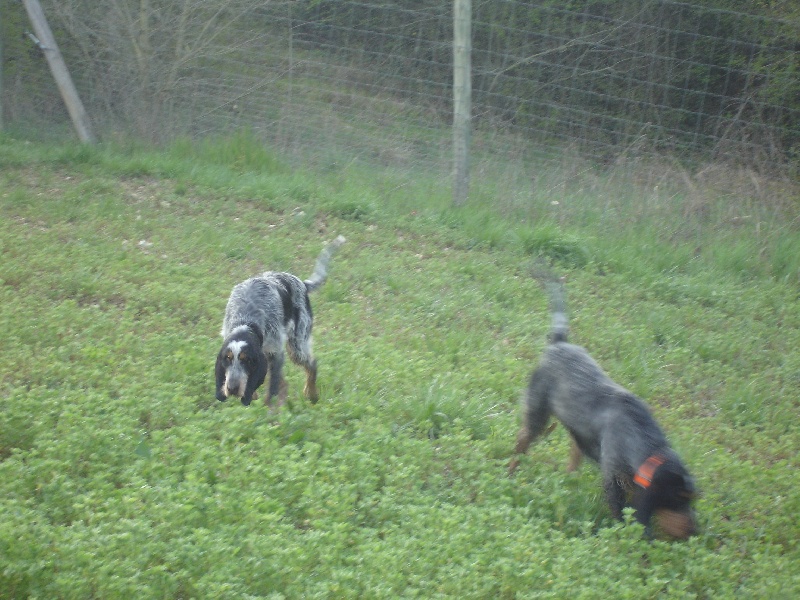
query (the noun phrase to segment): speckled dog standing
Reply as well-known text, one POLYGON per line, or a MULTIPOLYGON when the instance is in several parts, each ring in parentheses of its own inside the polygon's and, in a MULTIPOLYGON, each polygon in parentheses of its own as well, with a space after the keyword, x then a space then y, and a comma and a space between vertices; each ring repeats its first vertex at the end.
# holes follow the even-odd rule
MULTIPOLYGON (((583 454, 598 463, 602 472, 604 491, 613 516, 620 520, 629 493, 636 518, 651 533, 651 520, 655 516, 662 531, 671 537, 685 539, 697 531, 692 502, 696 494, 693 479, 668 441, 645 403, 609 377, 582 347, 567 342, 568 329, 562 282, 548 284, 553 304, 553 323, 549 342, 538 367, 531 376, 522 400, 522 422, 514 453, 525 453, 533 441, 552 430, 556 423, 548 424, 552 415, 561 422, 570 433, 573 443, 569 470, 576 469, 583 454)), ((512 474, 520 462, 516 456, 508 466, 512 474)))
POLYGON ((304 368, 306 372, 305 396, 315 403, 319 396, 316 385, 317 364, 312 351, 312 337, 313 317, 309 295, 324 284, 332 255, 346 240, 341 235, 325 247, 317 260, 312 276, 304 281, 289 273, 279 272, 267 272, 238 284, 233 288, 226 307, 221 334, 224 340, 216 361, 215 371, 217 400, 224 401, 231 396, 240 398, 243 405, 248 406, 254 397, 256 390, 262 385, 269 373, 269 386, 266 403, 271 406, 273 398, 277 396, 279 405, 286 401, 287 387, 282 371, 285 361, 285 349, 292 361, 304 368))

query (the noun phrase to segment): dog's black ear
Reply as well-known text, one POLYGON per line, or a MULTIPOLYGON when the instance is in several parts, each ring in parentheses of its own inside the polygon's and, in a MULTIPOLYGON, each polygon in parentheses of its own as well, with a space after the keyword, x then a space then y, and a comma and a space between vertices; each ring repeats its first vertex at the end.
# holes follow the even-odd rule
POLYGON ((248 359, 249 361, 249 370, 247 383, 244 394, 241 399, 243 405, 248 406, 252 401, 252 397, 255 391, 264 383, 268 369, 268 364, 265 356, 261 349, 257 348, 248 359))
POLYGON ((681 469, 677 470, 661 469, 661 471, 654 480, 654 487, 659 488, 660 502, 665 508, 675 508, 692 500, 696 496, 694 481, 690 475, 681 469))
POLYGON ((689 498, 695 498, 698 494, 695 483, 694 478, 687 474, 682 475, 683 481, 683 485, 682 496, 689 498))
POLYGON ((653 488, 643 489, 639 488, 634 491, 633 501, 633 505, 635 509, 635 517, 638 522, 645 526, 647 532, 650 528, 650 522, 654 513, 656 496, 653 492, 653 488))
POLYGON ((220 401, 224 401, 227 399, 222 389, 225 381, 225 353, 222 349, 218 355, 216 362, 215 369, 216 391, 216 398, 220 401))

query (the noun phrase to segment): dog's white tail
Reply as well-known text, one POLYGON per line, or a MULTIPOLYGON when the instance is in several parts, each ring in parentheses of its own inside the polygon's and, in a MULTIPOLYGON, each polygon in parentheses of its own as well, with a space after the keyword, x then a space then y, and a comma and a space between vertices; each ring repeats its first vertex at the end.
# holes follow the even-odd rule
POLYGON ((327 244, 318 257, 315 266, 314 271, 310 278, 304 281, 306 288, 309 293, 315 290, 323 285, 327 278, 327 272, 329 263, 334 253, 346 240, 343 236, 339 235, 336 239, 327 244))

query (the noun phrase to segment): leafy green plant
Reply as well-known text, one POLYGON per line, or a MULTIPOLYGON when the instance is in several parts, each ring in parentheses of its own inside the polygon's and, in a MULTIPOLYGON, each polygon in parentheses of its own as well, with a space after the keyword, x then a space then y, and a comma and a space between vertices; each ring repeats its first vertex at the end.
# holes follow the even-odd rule
MULTIPOLYGON (((0 157, 0 322, 4 336, 0 392, 0 596, 12 598, 351 597, 567 598, 620 597, 788 597, 798 594, 798 435, 794 424, 799 388, 797 282, 791 276, 791 235, 777 235, 763 255, 735 266, 741 247, 757 247, 756 232, 708 228, 708 252, 660 230, 664 212, 604 223, 586 197, 576 192, 560 220, 533 222, 481 203, 453 211, 431 181, 375 171, 372 184, 353 167, 349 174, 287 172, 243 139, 208 148, 177 147, 162 153, 138 147, 74 150, 2 140, 0 157), (532 254, 544 254, 566 275, 572 340, 587 347, 610 375, 645 398, 698 481, 701 534, 686 542, 644 541, 640 525, 610 518, 597 468, 589 463, 567 474, 569 440, 562 427, 532 446, 513 479, 506 472, 518 424, 518 397, 544 346, 550 320, 546 296, 529 274, 532 254), (289 399, 281 411, 215 400, 212 367, 227 293, 233 284, 269 267, 306 275, 323 243, 337 234, 348 239, 332 263, 329 282, 313 298, 321 401, 313 406, 302 397, 303 371, 287 364, 289 399), (348 203, 366 211, 355 219, 348 203), (741 264, 763 266, 742 274, 741 264)), ((632 193, 623 207, 638 208, 632 193)))

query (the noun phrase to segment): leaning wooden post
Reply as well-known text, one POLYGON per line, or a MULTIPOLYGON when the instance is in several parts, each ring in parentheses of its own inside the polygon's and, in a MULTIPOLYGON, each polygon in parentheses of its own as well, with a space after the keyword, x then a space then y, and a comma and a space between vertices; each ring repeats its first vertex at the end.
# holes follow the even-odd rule
POLYGON ((43 52, 66 106, 80 140, 86 143, 93 143, 95 140, 89 124, 89 120, 52 33, 38 0, 22 0, 27 12, 35 34, 39 41, 39 45, 43 52))
POLYGON ((3 59, 2 52, 3 48, 2 31, 3 30, 2 23, 2 19, 3 15, 0 11, 0 132, 4 131, 3 112, 3 59))
POLYGON ((466 202, 469 190, 469 147, 471 123, 471 0, 454 0, 454 28, 453 51, 454 55, 453 74, 453 96, 454 104, 453 127, 453 198, 455 206, 460 206, 466 202))

